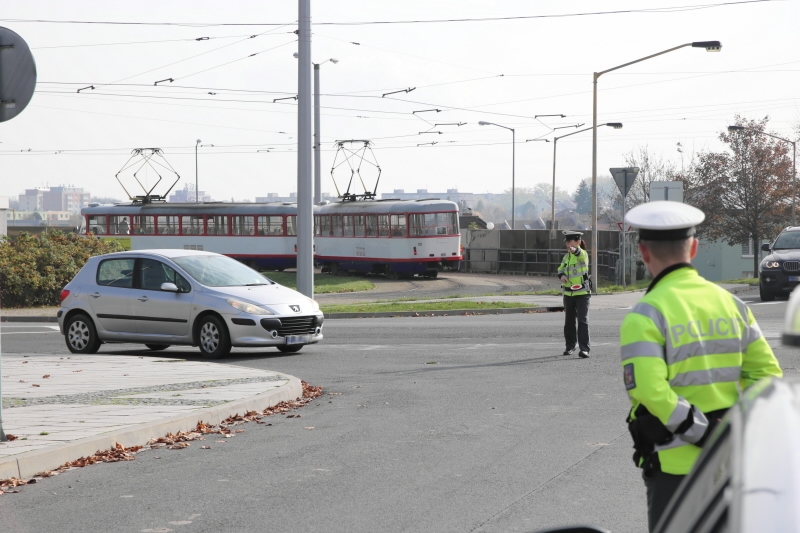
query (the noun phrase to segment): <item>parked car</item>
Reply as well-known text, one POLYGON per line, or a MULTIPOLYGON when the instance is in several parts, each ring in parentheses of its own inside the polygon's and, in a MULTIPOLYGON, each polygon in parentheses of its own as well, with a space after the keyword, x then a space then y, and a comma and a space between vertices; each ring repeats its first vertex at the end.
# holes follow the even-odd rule
POLYGON ((759 266, 759 281, 760 297, 762 301, 772 301, 778 296, 788 295, 794 288, 800 284, 800 227, 788 227, 779 234, 774 243, 770 244, 762 244, 761 250, 770 252, 770 254, 762 260, 759 266))
POLYGON ((71 353, 97 353, 101 344, 115 342, 141 343, 153 350, 162 350, 172 345, 198 346, 204 357, 215 358, 227 355, 232 347, 274 347, 282 352, 295 353, 304 346, 322 341, 323 315, 317 302, 293 290, 280 285, 234 259, 211 252, 171 249, 115 253, 92 257, 61 293, 61 307, 57 313, 60 330, 71 353))

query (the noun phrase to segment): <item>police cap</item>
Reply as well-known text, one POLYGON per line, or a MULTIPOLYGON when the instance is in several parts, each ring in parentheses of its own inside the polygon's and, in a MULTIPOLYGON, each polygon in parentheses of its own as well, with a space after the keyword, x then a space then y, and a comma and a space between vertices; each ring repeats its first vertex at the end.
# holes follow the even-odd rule
POLYGON ((668 201, 653 201, 636 206, 627 213, 624 222, 639 229, 639 238, 643 240, 664 241, 685 239, 695 234, 696 226, 703 222, 705 215, 701 210, 680 202, 668 201))
POLYGON ((581 232, 576 231, 572 230, 565 230, 561 233, 563 233, 565 237, 565 241, 574 240, 581 240, 583 233, 581 232))

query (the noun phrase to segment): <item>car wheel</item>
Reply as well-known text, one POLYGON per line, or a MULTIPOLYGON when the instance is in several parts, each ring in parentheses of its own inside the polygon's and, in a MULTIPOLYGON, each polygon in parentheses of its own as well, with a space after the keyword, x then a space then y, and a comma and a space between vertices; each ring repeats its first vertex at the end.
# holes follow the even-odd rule
POLYGON ((759 284, 759 289, 760 297, 761 301, 767 302, 774 301, 776 297, 775 294, 769 292, 764 290, 764 288, 760 285, 759 284))
POLYGON ((277 346, 278 350, 283 353, 294 353, 298 352, 302 349, 303 345, 301 344, 299 345, 285 345, 277 346))
POLYGON ((164 350, 170 347, 170 345, 156 344, 145 344, 146 347, 151 350, 155 351, 159 351, 164 350))
POLYGON ((230 352, 231 346, 229 335, 225 326, 220 319, 214 316, 207 316, 201 321, 199 332, 199 346, 202 356, 208 359, 215 359, 226 355, 230 352))
POLYGON ((80 354, 93 354, 97 352, 101 344, 92 321, 87 315, 80 313, 72 316, 68 319, 65 325, 65 341, 70 352, 80 354))

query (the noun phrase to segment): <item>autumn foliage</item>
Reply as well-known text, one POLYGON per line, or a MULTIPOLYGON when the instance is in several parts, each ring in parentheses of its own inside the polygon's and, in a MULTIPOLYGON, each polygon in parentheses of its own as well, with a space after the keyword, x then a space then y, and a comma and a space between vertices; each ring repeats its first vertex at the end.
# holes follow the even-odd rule
POLYGON ((92 236, 80 236, 70 233, 52 231, 36 236, 24 233, 14 240, 4 237, 0 239, 0 302, 3 307, 20 307, 53 306, 60 304, 60 292, 85 264, 89 257, 122 250, 121 246, 114 241, 105 241, 92 236))

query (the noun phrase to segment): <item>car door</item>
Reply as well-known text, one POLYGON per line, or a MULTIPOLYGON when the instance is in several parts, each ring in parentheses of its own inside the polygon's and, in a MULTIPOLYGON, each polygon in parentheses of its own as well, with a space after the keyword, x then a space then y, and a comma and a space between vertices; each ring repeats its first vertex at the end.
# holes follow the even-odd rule
POLYGON ((89 303, 95 315, 99 328, 113 333, 134 334, 137 328, 134 307, 135 297, 133 285, 135 258, 116 258, 103 260, 99 263, 96 275, 96 285, 88 293, 89 303))
POLYGON ((153 259, 143 258, 138 261, 137 273, 138 280, 134 303, 137 326, 139 337, 180 336, 187 335, 192 308, 193 294, 190 283, 170 266, 163 262, 153 259), (173 283, 179 288, 179 292, 161 291, 162 283, 173 283))

